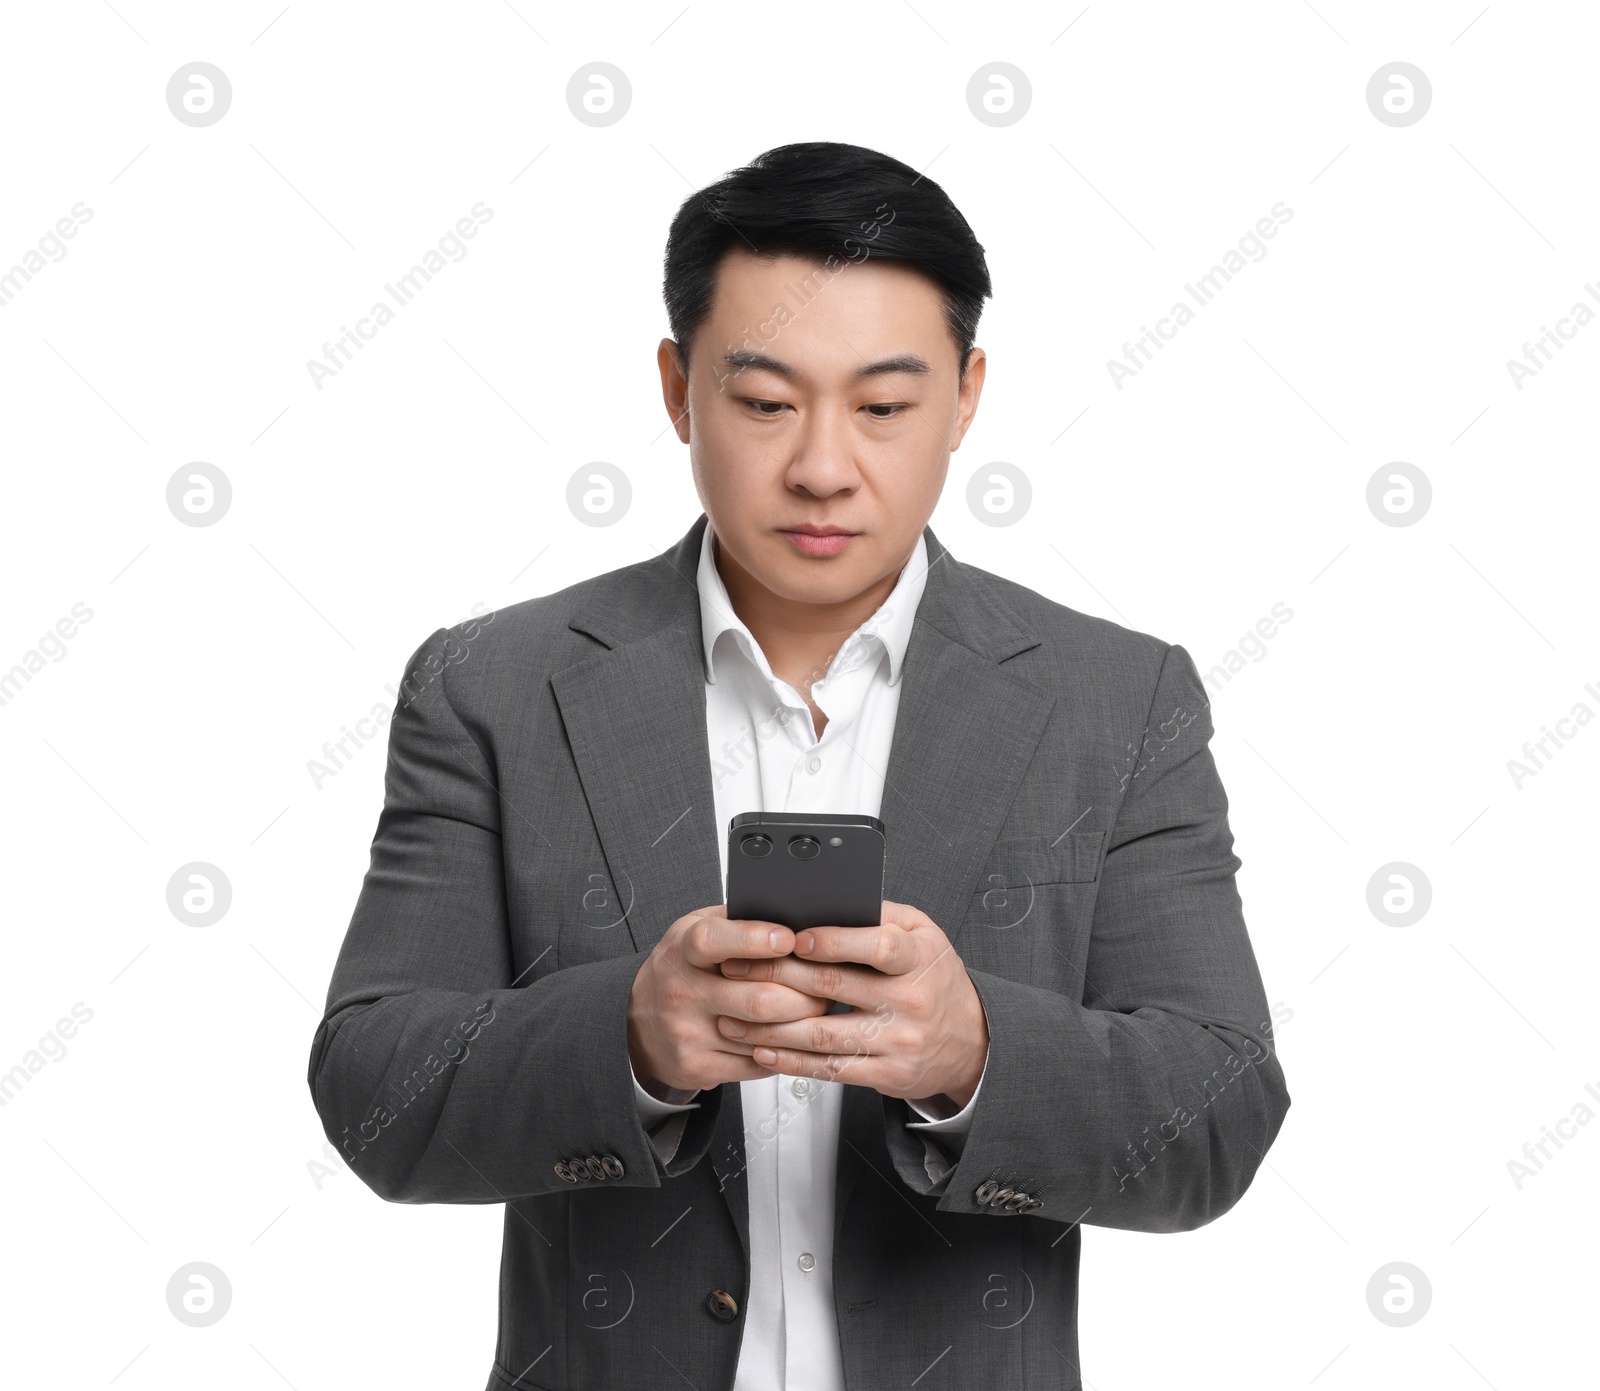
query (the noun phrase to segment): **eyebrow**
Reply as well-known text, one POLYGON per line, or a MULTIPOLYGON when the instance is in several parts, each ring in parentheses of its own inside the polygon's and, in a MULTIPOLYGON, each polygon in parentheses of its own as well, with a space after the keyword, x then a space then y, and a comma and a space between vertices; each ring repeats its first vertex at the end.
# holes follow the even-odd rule
MULTIPOLYGON (((770 372, 788 381, 803 381, 805 374, 798 369, 765 353, 751 350, 736 350, 725 355, 723 361, 732 370, 762 370, 770 372)), ((901 373, 925 375, 930 374, 932 370, 928 362, 915 353, 903 353, 862 365, 852 375, 852 380, 858 381, 877 376, 901 373)))

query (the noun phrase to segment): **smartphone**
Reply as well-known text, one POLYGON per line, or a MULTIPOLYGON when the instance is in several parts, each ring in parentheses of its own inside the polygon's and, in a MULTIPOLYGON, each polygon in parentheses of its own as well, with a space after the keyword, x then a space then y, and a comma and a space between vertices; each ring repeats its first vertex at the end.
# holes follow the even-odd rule
MULTIPOLYGON (((734 817, 729 826, 726 908, 730 918, 773 922, 797 931, 816 926, 875 926, 881 922, 885 841, 883 822, 872 816, 750 812, 734 817)), ((851 1007, 834 1002, 828 1013, 847 1013, 851 1007)))

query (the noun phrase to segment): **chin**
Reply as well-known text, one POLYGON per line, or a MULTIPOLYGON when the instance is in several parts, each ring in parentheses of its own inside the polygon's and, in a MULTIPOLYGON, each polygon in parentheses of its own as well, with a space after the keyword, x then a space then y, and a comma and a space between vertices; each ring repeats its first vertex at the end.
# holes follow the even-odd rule
POLYGON ((877 577, 871 566, 863 566, 858 559, 848 564, 841 563, 842 558, 818 558, 791 556, 767 585, 776 593, 793 601, 826 604, 843 602, 853 598, 871 585, 877 577))

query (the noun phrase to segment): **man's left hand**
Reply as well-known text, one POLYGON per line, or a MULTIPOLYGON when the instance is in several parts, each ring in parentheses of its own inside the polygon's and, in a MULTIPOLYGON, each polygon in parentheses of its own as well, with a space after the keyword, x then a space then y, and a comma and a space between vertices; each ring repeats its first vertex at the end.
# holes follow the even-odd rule
POLYGON ((827 1078, 870 1087, 886 1095, 921 1100, 943 1094, 960 1110, 974 1095, 987 1058, 989 1035, 982 1002, 962 962, 942 930, 925 912, 907 905, 884 900, 880 927, 816 927, 797 932, 793 954, 765 960, 728 959, 720 966, 724 975, 753 982, 769 981, 852 1006, 851 1013, 819 1016, 785 1023, 760 1023, 718 1016, 717 1027, 724 1036, 754 1046, 754 1062, 776 1073, 827 1078))

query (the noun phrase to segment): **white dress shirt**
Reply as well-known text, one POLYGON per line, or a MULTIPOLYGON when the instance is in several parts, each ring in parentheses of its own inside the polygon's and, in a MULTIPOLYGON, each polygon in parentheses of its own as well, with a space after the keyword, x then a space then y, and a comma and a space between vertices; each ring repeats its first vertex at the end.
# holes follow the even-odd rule
MULTIPOLYGON (((800 692, 773 674, 765 655, 733 608, 713 558, 713 531, 707 523, 697 575, 707 676, 706 714, 723 884, 727 869, 726 827, 735 815, 750 811, 878 815, 898 706, 903 662, 927 573, 926 545, 921 538, 885 603, 846 640, 810 692, 828 720, 820 739, 800 692)), ((844 1381, 832 1286, 835 1171, 844 1083, 781 1074, 741 1083, 749 1209, 751 1277, 734 1391, 843 1391, 844 1381)), ((959 1157, 977 1099, 951 1116, 942 1097, 907 1101, 924 1120, 907 1125, 923 1135, 928 1175, 940 1193, 953 1167, 939 1145, 959 1157)), ((675 1154, 696 1092, 671 1091, 669 1102, 651 1096, 633 1079, 639 1115, 664 1162, 675 1154)))

